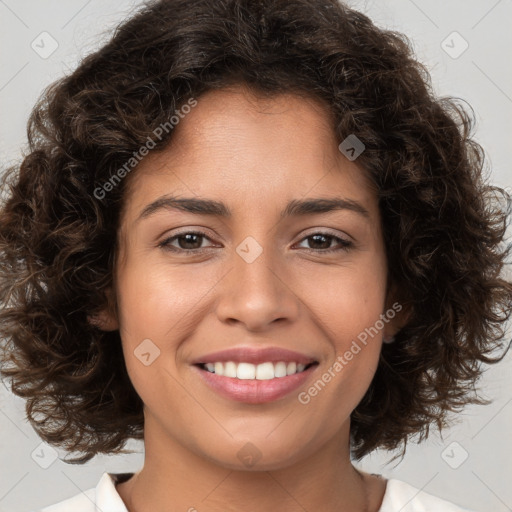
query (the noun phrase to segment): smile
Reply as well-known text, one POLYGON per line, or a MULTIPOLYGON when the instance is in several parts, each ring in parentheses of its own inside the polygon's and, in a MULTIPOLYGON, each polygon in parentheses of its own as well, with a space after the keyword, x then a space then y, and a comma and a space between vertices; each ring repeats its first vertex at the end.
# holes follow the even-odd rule
POLYGON ((309 379, 318 365, 317 361, 306 365, 300 363, 290 362, 286 363, 282 362, 265 362, 257 365, 243 362, 237 363, 229 361, 225 362, 198 364, 193 366, 199 373, 200 377, 207 386, 217 394, 232 401, 243 402, 250 404, 262 404, 284 398, 301 386, 309 379))
POLYGON ((210 372, 220 376, 235 378, 242 380, 268 380, 276 378, 281 378, 298 373, 302 373, 309 366, 314 363, 307 365, 294 362, 264 362, 258 365, 246 362, 237 363, 232 361, 224 362, 207 363, 203 365, 203 368, 210 372))

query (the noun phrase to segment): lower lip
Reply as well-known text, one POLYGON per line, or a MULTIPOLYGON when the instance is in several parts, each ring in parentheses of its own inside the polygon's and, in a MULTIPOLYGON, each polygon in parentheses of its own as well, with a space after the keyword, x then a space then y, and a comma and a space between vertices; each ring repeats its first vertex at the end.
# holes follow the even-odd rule
POLYGON ((220 376, 216 374, 195 366, 201 377, 211 388, 222 396, 231 400, 253 404, 259 404, 274 401, 284 397, 304 384, 318 365, 317 364, 310 367, 302 372, 287 376, 265 380, 249 379, 246 380, 242 379, 220 376))

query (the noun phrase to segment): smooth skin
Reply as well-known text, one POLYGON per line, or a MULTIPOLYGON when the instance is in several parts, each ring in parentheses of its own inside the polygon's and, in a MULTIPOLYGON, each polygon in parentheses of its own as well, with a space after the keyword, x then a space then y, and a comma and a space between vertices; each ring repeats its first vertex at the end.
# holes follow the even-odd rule
POLYGON ((163 151, 149 153, 129 178, 118 234, 119 246, 115 271, 115 297, 118 315, 105 310, 97 320, 105 330, 119 329, 128 374, 145 407, 145 461, 142 470, 116 488, 130 512, 208 511, 287 512, 322 510, 328 512, 378 512, 385 492, 386 479, 357 471, 350 461, 349 443, 350 415, 367 391, 377 367, 383 337, 395 335, 404 317, 398 313, 306 406, 298 401, 298 392, 306 390, 351 346, 353 340, 390 308, 397 298, 387 293, 387 266, 376 191, 355 159, 352 163, 340 151, 325 107, 315 100, 288 93, 264 100, 240 85, 203 94, 194 108, 178 123, 170 145, 163 151), (207 354, 235 346, 280 347, 312 355, 319 363, 305 386, 274 402, 252 405, 221 397, 201 380, 191 361, 207 354), (231 218, 161 208, 142 218, 138 218, 146 206, 164 195, 222 201, 232 212, 231 218), (344 198, 357 202, 368 211, 368 216, 348 209, 279 218, 288 201, 310 198, 344 198), (249 236, 255 240, 264 251, 250 264, 235 250, 249 236), (161 353, 147 366, 136 355, 139 344, 148 338, 161 353), (247 467, 236 454, 250 442, 262 456, 253 467, 247 467), (184 233, 203 231, 206 236, 183 238, 184 233), (339 243, 335 236, 351 243, 348 248, 339 243))

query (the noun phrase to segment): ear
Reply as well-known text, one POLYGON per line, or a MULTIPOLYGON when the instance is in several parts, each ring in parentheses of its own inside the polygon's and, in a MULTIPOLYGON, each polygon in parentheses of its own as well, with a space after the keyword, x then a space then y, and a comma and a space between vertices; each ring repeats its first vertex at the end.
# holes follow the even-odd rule
POLYGON ((105 293, 106 294, 107 304, 104 308, 96 313, 87 316, 87 319, 90 324, 104 331, 113 331, 119 329, 119 324, 114 304, 112 289, 108 288, 105 293))
POLYGON ((383 313, 388 319, 383 330, 383 336, 384 340, 393 338, 408 322, 412 315, 412 307, 404 301, 397 287, 393 282, 389 289, 386 298, 386 307, 383 313))

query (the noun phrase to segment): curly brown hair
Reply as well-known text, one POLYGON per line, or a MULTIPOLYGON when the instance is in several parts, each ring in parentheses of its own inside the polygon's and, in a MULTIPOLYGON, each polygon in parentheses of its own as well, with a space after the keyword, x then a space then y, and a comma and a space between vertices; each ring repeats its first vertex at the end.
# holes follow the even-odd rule
MULTIPOLYGON (((372 383, 351 417, 351 448, 356 460, 377 448, 395 449, 415 433, 426 438, 433 422, 441 429, 448 425, 448 414, 469 403, 487 403, 473 394, 484 363, 495 363, 504 357, 491 354, 503 346, 505 324, 511 315, 512 283, 501 276, 510 248, 503 244, 511 208, 509 196, 500 188, 486 184, 483 173, 485 153, 471 137, 474 120, 456 98, 436 98, 427 69, 415 60, 409 39, 403 34, 376 27, 368 17, 334 0, 163 0, 145 3, 117 29, 107 44, 84 59, 74 72, 46 88, 27 122, 29 151, 20 164, 4 172, 2 190, 5 196, 0 215, 1 375, 10 378, 13 393, 26 399, 26 416, 42 440, 83 455, 65 462, 82 464, 98 453, 123 453, 128 438, 143 439, 143 404, 130 381, 124 362, 119 331, 103 331, 87 319, 107 306, 116 313, 116 303, 106 292, 114 285, 118 226, 129 175, 100 197, 98 191, 190 97, 233 84, 244 84, 265 97, 291 92, 312 97, 325 104, 332 114, 332 127, 340 141, 354 133, 366 146, 357 161, 377 187, 387 256, 389 283, 393 283, 410 315, 392 344, 384 344, 372 383)), ((170 129, 157 142, 154 152, 165 148, 173 137, 170 129)))

